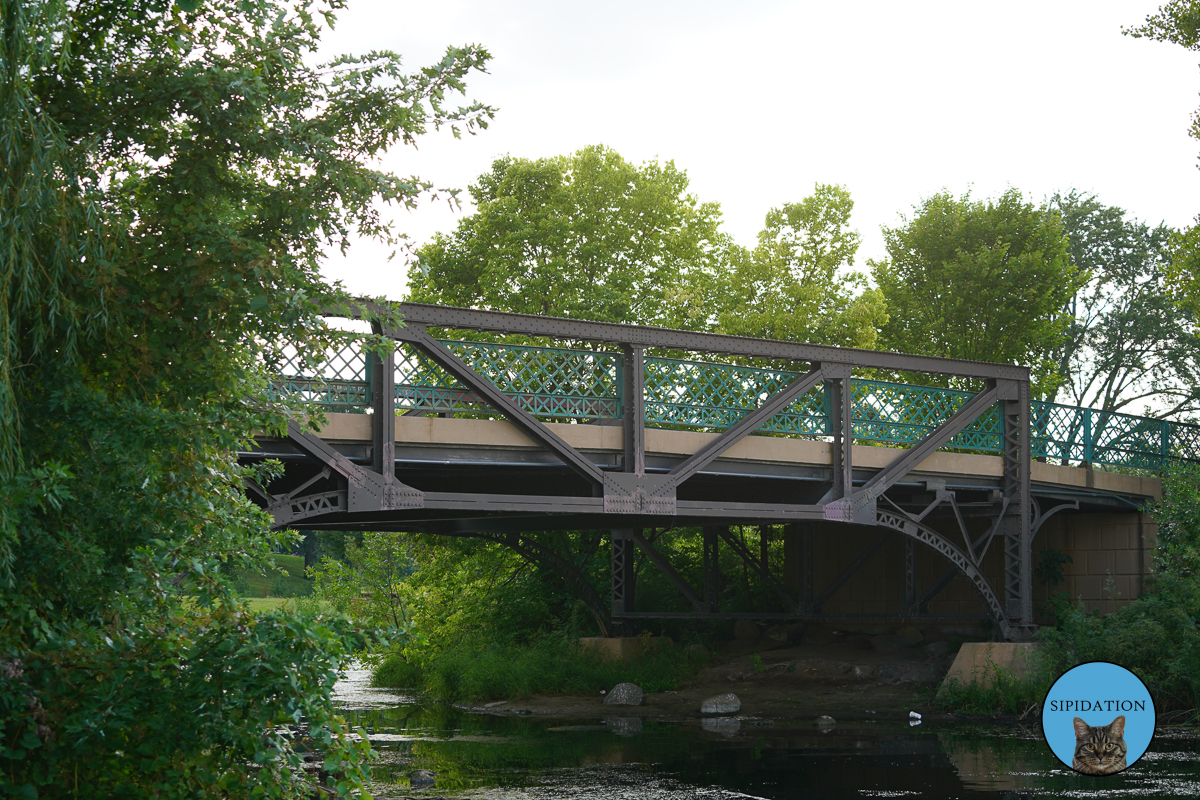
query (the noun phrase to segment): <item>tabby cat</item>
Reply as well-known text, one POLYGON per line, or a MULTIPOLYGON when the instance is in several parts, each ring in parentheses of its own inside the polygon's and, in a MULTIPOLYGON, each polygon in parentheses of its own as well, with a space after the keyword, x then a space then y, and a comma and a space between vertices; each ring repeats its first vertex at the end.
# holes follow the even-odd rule
POLYGON ((1125 769, 1127 748, 1123 738, 1123 734, 1126 720, 1124 715, 1119 715, 1107 726, 1089 726, 1082 718, 1074 717, 1074 724, 1076 739, 1076 745, 1072 768, 1079 772, 1088 775, 1110 775, 1125 769))

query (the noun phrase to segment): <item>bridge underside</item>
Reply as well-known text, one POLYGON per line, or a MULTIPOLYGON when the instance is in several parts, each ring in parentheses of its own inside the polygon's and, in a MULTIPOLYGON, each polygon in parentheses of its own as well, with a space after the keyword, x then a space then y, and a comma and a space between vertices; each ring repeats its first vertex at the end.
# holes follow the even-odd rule
MULTIPOLYGON (((277 497, 301 490, 290 505, 274 510, 280 523, 310 530, 389 531, 486 538, 529 550, 521 534, 557 530, 603 533, 612 562, 614 595, 608 613, 610 630, 619 631, 640 619, 686 618, 833 621, 894 621, 908 624, 996 622, 981 600, 977 612, 935 610, 956 579, 971 578, 937 546, 942 539, 978 557, 980 575, 992 585, 1002 580, 1002 552, 976 543, 994 527, 997 497, 1004 495, 1000 457, 936 452, 881 497, 893 518, 874 526, 827 521, 821 501, 834 484, 829 443, 758 437, 746 441, 731 457, 716 460, 679 488, 675 515, 605 513, 603 497, 587 497, 588 485, 582 478, 503 421, 398 418, 393 472, 397 482, 423 494, 421 507, 351 512, 347 507, 348 483, 291 439, 263 439, 243 460, 276 459, 285 465, 285 475, 270 486, 277 497), (705 584, 688 585, 692 611, 657 611, 635 607, 633 565, 639 556, 654 567, 657 538, 683 528, 702 529, 709 561, 705 584), (715 601, 722 576, 711 573, 722 547, 730 549, 759 580, 771 579, 779 590, 774 609, 751 612, 723 612, 715 601), (890 611, 839 613, 836 598, 873 565, 895 573, 891 583, 903 586, 890 611), (747 548, 734 531, 740 526, 756 527, 760 547, 747 548), (820 553, 825 538, 839 539, 839 553, 820 553), (940 568, 915 546, 917 541, 944 562, 940 568), (901 530, 916 517, 926 530, 901 530)), ((1053 513, 1126 513, 1157 493, 1157 480, 1035 463, 1031 492, 1035 508, 1033 535, 1053 513)), ((321 435, 325 444, 356 467, 368 470, 372 463, 371 416, 334 414, 321 435)), ((621 426, 554 425, 602 471, 622 470, 621 426)), ((668 474, 714 435, 649 429, 646 474, 668 474)), ((892 448, 854 447, 853 486, 865 486, 896 453, 892 448)), ((594 540, 584 533, 575 552, 559 553, 576 564, 594 540)), ((686 583, 675 570, 677 586, 686 583)))
POLYGON ((320 433, 290 423, 286 438, 262 438, 243 460, 279 459, 285 475, 267 487, 249 485, 250 493, 274 516, 277 526, 319 530, 408 531, 494 540, 557 572, 577 589, 606 631, 614 634, 640 618, 721 618, 989 620, 1008 639, 1025 639, 1033 629, 1031 549, 1038 528, 1055 513, 1130 510, 1155 493, 1157 481, 1033 462, 1030 446, 1028 374, 1023 368, 594 323, 406 305, 404 328, 375 327, 377 332, 424 355, 502 419, 453 419, 413 409, 398 418, 392 359, 372 355, 371 409, 369 414, 332 414, 320 433), (492 330, 621 346, 621 419, 576 420, 576 424, 547 423, 425 331, 432 326, 492 330), (649 346, 806 362, 810 367, 718 433, 646 427, 643 351, 649 346), (945 415, 924 438, 907 448, 858 446, 851 405, 855 369, 924 371, 980 379, 986 387, 945 415), (838 614, 826 611, 833 597, 873 558, 891 560, 901 588, 898 613, 838 614), (718 608, 719 553, 728 549, 774 596, 773 609, 733 615, 718 608), (824 395, 826 437, 749 436, 814 390, 824 395), (655 611, 634 604, 637 559, 661 571, 691 606, 687 611, 655 611), (702 530, 702 580, 690 582, 662 551, 661 537, 683 528, 702 530), (1001 415, 1000 456, 938 451, 988 412, 1001 415), (977 613, 930 613, 930 604, 959 577, 966 581, 980 601, 977 613), (580 569, 608 541, 613 591, 608 602, 600 598, 580 569), (826 539, 857 540, 858 551, 842 557, 835 575, 822 572, 816 553, 826 539), (601 532, 579 535, 575 549, 549 547, 531 531, 601 532), (749 547, 738 526, 756 526, 758 549, 749 547), (942 563, 931 572, 925 548, 942 563))

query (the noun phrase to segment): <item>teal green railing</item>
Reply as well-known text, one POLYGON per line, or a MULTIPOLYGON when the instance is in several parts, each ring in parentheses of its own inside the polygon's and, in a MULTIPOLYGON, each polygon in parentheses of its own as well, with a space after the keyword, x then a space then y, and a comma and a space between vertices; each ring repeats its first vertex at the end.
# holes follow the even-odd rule
MULTIPOLYGON (((621 419, 624 402, 621 385, 622 355, 618 353, 444 340, 449 349, 530 413, 545 420, 621 419)), ((1172 460, 1200 461, 1200 426, 1044 402, 1031 402, 1032 448, 1034 455, 1071 463, 1087 463, 1160 471, 1172 460)), ((796 372, 666 358, 645 358, 645 418, 648 425, 714 431, 727 428, 798 377, 796 372)), ((918 443, 972 397, 971 393, 933 387, 857 379, 853 384, 852 421, 855 440, 895 444, 918 443)), ((316 369, 306 368, 294 352, 274 383, 275 390, 335 412, 364 412, 369 406, 371 377, 368 359, 352 344, 345 345, 316 369)), ((496 412, 474 393, 419 352, 398 345, 394 369, 397 410, 494 416, 496 412)), ((829 411, 823 389, 819 385, 760 427, 761 432, 817 437, 830 435, 829 411)), ((1003 447, 1003 418, 995 405, 945 445, 950 449, 996 453, 1003 447)))

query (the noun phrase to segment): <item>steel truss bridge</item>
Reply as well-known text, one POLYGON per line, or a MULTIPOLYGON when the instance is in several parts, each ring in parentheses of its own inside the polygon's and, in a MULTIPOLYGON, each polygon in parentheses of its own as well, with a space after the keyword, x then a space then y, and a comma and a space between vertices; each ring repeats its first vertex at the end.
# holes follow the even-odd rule
POLYGON ((1007 640, 1025 639, 1033 629, 1031 544, 1044 521, 1061 510, 1133 508, 1145 498, 1099 489, 1077 492, 1030 480, 1035 461, 1161 471, 1174 459, 1200 461, 1200 426, 1030 400, 1029 370, 1024 367, 626 325, 401 303, 402 327, 373 323, 374 332, 395 342, 394 352, 380 357, 351 341, 316 364, 298 355, 282 368, 272 390, 317 406, 362 436, 319 435, 292 421, 284 439, 264 437, 242 459, 280 458, 286 474, 268 487, 250 483, 249 492, 273 517, 278 528, 409 531, 492 539, 557 572, 577 589, 610 634, 642 617, 830 619, 820 607, 888 538, 903 537, 904 596, 899 620, 930 619, 928 603, 960 574, 974 587, 990 620, 1007 640), (813 587, 812 523, 819 520, 878 529, 881 535, 820 592, 813 587), (777 596, 784 612, 724 615, 717 605, 717 555, 723 543, 777 596), (598 533, 575 554, 551 549, 523 532, 553 530, 610 531, 612 580, 611 605, 601 599, 580 570, 603 539, 598 533), (638 550, 677 588, 693 609, 687 613, 634 610, 633 569, 638 550), (650 529, 703 528, 704 586, 693 586, 655 545, 650 529), (1000 456, 999 474, 989 479, 921 476, 913 472, 940 450, 1000 456), (797 552, 791 577, 729 532, 732 525, 785 526, 797 552), (447 446, 405 440, 413 417, 474 418, 474 434, 447 446), (946 571, 919 594, 912 555, 918 542, 948 561, 946 571), (435 338, 429 329, 541 339, 573 345, 548 347, 435 338), (779 457, 731 461, 730 454, 769 444, 820 450, 814 459, 779 457), (966 391, 873 379, 915 373, 978 390, 966 391), (486 445, 503 423, 534 448, 498 450, 486 445), (1003 552, 1003 586, 993 586, 981 565, 994 542, 1003 552), (687 440, 684 446, 647 447, 647 436, 658 443, 687 440), (607 430, 609 447, 586 446, 607 430))

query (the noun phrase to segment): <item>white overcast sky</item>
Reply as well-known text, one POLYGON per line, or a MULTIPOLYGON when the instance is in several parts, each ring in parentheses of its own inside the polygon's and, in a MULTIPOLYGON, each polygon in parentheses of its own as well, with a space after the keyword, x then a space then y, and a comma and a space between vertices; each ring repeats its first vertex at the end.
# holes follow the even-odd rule
MULTIPOLYGON (((840 2, 564 2, 351 0, 326 38, 327 54, 385 49, 399 51, 411 70, 440 60, 447 45, 481 44, 493 54, 488 74, 469 78, 469 96, 499 109, 488 130, 456 141, 446 132, 425 137, 417 150, 399 147, 383 161, 385 168, 463 190, 500 155, 534 158, 564 154, 593 143, 607 144, 632 162, 669 158, 688 173, 692 194, 721 205, 727 230, 743 244, 751 244, 769 208, 810 195, 815 182, 844 184, 855 201, 853 224, 864 236, 856 265, 884 255, 880 226, 896 224, 922 198, 943 189, 986 199, 1014 186, 1036 201, 1074 186, 1151 223, 1185 226, 1200 212, 1199 142, 1187 136, 1191 113, 1200 105, 1200 56, 1175 46, 1122 36, 1120 27, 1138 25, 1160 0, 1020 0, 1003 3, 844 0, 840 2)), ((326 273, 357 293, 401 299, 407 269, 400 256, 388 263, 388 249, 365 241, 328 260, 326 273)), ((470 206, 454 212, 441 203, 388 211, 417 244, 453 227, 470 206)))

